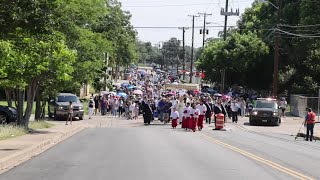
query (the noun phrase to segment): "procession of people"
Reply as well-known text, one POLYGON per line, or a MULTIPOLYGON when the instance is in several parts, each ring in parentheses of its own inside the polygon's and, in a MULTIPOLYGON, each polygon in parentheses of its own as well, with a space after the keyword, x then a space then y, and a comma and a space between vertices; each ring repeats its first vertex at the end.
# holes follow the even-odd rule
POLYGON ((223 114, 225 118, 231 118, 233 123, 238 123, 238 115, 245 116, 248 111, 248 107, 247 100, 240 97, 234 98, 226 95, 202 93, 200 89, 167 89, 165 85, 170 84, 178 85, 182 83, 179 78, 176 78, 163 72, 161 73, 153 72, 149 73, 136 69, 128 83, 123 83, 111 92, 104 92, 92 97, 89 104, 89 116, 91 120, 93 115, 96 115, 100 112, 102 116, 109 114, 114 117, 125 117, 129 120, 134 120, 138 119, 138 116, 142 116, 144 120, 144 124, 147 125, 156 120, 164 124, 171 122, 171 125, 175 130, 180 124, 183 129, 195 132, 196 131, 201 131, 204 127, 204 123, 209 124, 213 121, 216 122, 216 115, 223 114))

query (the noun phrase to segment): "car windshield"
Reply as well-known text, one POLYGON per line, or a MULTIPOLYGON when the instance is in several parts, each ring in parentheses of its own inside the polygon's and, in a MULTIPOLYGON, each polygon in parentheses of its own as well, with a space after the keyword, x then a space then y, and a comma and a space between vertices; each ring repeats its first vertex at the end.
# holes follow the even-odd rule
POLYGON ((275 108, 276 110, 277 106, 277 103, 273 101, 257 101, 256 106, 256 108, 275 108))
POLYGON ((58 96, 58 102, 71 102, 69 101, 74 102, 79 102, 79 100, 77 96, 58 96))

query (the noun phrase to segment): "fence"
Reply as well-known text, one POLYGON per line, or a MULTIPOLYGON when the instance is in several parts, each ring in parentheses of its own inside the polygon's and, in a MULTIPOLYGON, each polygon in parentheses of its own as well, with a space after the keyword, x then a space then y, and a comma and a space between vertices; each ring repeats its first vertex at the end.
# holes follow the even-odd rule
POLYGON ((315 112, 318 116, 320 115, 319 108, 320 108, 318 103, 319 97, 309 97, 302 95, 291 95, 290 98, 290 113, 295 116, 301 117, 305 117, 306 115, 306 108, 312 108, 313 112, 315 112))

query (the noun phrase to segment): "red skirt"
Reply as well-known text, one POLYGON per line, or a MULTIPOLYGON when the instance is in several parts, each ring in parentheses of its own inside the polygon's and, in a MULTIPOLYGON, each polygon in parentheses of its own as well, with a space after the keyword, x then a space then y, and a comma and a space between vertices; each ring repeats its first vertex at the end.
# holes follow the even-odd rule
POLYGON ((182 128, 189 128, 189 123, 190 117, 183 117, 182 124, 182 128))
POLYGON ((176 119, 172 119, 172 127, 175 128, 178 124, 178 120, 176 119))
POLYGON ((199 118, 197 124, 198 127, 203 128, 203 124, 204 118, 206 116, 202 115, 199 115, 199 118))
POLYGON ((190 125, 190 130, 191 128, 194 132, 196 130, 198 118, 196 118, 192 117, 191 119, 190 117, 190 123, 189 121, 190 125))

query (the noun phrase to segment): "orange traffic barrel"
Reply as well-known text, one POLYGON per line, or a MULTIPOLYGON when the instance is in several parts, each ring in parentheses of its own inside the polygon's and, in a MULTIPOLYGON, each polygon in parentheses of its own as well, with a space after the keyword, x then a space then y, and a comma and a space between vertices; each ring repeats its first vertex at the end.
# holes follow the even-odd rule
POLYGON ((224 114, 220 113, 217 115, 216 114, 216 118, 215 129, 223 129, 224 127, 224 114))

